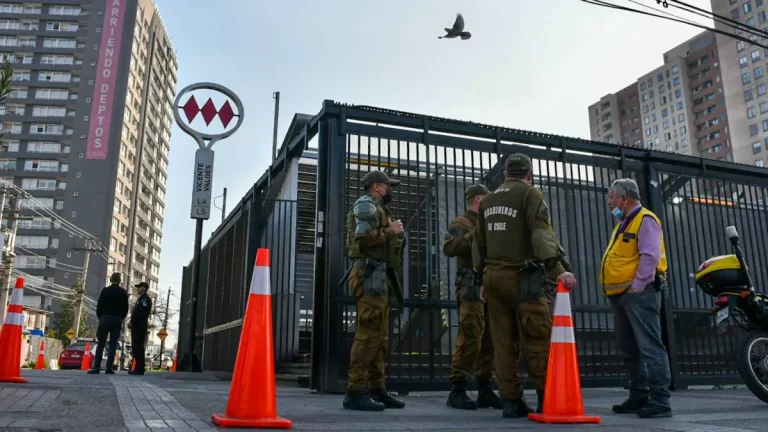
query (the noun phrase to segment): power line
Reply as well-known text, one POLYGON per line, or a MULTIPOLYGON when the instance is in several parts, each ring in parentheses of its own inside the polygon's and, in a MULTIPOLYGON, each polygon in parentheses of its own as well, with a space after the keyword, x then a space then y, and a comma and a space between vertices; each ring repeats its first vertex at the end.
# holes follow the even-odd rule
POLYGON ((695 27, 733 38, 737 40, 766 49, 768 49, 768 45, 762 44, 744 37, 696 23, 679 17, 673 17, 656 14, 605 2, 601 0, 580 0, 585 3, 607 8, 620 10, 637 13, 643 15, 651 16, 663 19, 677 22, 695 27))

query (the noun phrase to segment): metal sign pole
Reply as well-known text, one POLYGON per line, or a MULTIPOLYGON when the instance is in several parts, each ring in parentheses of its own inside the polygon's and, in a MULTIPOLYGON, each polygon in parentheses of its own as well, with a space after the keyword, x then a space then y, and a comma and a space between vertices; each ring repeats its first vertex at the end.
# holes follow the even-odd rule
POLYGON ((202 370, 200 361, 195 353, 197 337, 196 333, 197 315, 197 300, 200 277, 203 222, 210 217, 211 208, 214 155, 212 148, 214 143, 230 136, 241 126, 244 118, 244 109, 242 103, 236 94, 224 86, 212 83, 204 82, 189 85, 179 92, 174 103, 174 118, 181 129, 196 140, 198 147, 195 154, 190 217, 196 220, 195 241, 190 289, 189 306, 190 318, 188 338, 188 351, 179 364, 179 369, 197 373, 202 370), (195 130, 190 125, 198 113, 202 114, 205 123, 209 126, 214 117, 218 117, 226 129, 233 119, 238 118, 234 127, 219 134, 209 134, 195 130), (228 99, 218 110, 210 97, 201 108, 192 94, 182 106, 180 102, 184 96, 196 90, 210 90, 223 95, 228 99), (182 120, 181 111, 185 114, 187 122, 182 120), (231 104, 235 105, 235 112, 231 104))

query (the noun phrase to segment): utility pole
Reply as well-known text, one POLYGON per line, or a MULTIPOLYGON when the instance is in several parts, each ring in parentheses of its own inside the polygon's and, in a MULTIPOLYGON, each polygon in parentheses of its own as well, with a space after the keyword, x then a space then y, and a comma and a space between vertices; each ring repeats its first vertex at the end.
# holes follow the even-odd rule
MULTIPOLYGON (((2 263, 0 263, 0 324, 5 322, 10 285, 12 268, 15 255, 14 249, 15 243, 16 231, 17 231, 21 200, 11 194, 10 197, 10 210, 7 215, 8 227, 6 231, 7 237, 7 247, 2 257, 2 263)), ((6 187, 2 187, 2 202, 0 205, 0 215, 5 208, 5 199, 7 194, 6 187)))
POLYGON ((273 127, 273 138, 272 159, 270 165, 275 161, 277 154, 277 148, 278 126, 279 111, 280 97, 280 91, 272 93, 275 100, 274 116, 273 127))
POLYGON ((223 194, 221 220, 223 222, 225 218, 226 212, 226 203, 227 193, 227 189, 225 186, 223 189, 223 194))
POLYGON ((85 256, 83 268, 83 274, 81 278, 81 287, 80 291, 76 293, 77 297, 75 307, 75 313, 73 327, 76 337, 80 336, 79 330, 85 294, 87 285, 86 286, 91 251, 92 252, 100 252, 103 250, 95 244, 91 239, 87 238, 85 240, 85 247, 81 248, 73 248, 73 250, 80 251, 85 251, 85 256))

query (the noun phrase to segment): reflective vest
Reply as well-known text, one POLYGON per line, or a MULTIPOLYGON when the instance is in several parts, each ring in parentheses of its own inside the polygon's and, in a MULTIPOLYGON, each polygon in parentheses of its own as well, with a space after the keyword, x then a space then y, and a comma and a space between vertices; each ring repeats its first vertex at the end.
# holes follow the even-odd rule
MULTIPOLYGON (((635 277, 640 261, 640 256, 637 243, 638 232, 644 217, 651 217, 661 226, 659 218, 653 213, 642 206, 625 228, 622 233, 617 233, 623 222, 619 223, 614 227, 608 247, 603 255, 600 274, 600 281, 603 287, 604 295, 611 296, 623 293, 630 287, 635 277)), ((664 238, 661 233, 661 256, 655 272, 662 274, 666 273, 667 267, 664 238)))

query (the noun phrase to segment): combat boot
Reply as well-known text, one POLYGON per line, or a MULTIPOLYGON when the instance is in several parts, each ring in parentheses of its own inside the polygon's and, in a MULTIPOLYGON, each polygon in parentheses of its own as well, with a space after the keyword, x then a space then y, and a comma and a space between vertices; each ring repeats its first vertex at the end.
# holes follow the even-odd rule
POLYGON ((375 389, 370 391, 370 396, 372 400, 381 404, 386 408, 401 409, 405 407, 405 403, 396 399, 393 397, 383 389, 375 389))
POLYGON ((527 404, 524 398, 522 396, 520 399, 510 400, 502 400, 503 410, 503 418, 527 418, 528 414, 534 412, 527 404))
POLYGON ((469 398, 464 388, 463 384, 454 384, 448 396, 446 403, 447 406, 458 409, 469 410, 477 410, 477 404, 469 398))
POLYGON ((538 403, 536 413, 541 414, 543 409, 544 399, 544 392, 542 391, 538 391, 537 389, 538 403))
POLYGON ((477 404, 479 408, 487 408, 502 409, 503 405, 501 400, 499 396, 494 392, 489 383, 479 383, 478 392, 477 404))
POLYGON ((372 400, 365 394, 361 392, 347 392, 343 401, 343 407, 348 410, 371 411, 382 411, 386 408, 383 404, 372 400))

